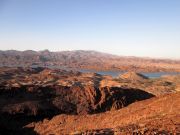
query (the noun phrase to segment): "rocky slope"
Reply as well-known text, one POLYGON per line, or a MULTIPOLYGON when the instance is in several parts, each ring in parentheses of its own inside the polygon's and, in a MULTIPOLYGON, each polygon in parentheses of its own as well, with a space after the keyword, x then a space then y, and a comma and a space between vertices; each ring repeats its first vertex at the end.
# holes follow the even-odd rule
POLYGON ((110 110, 116 110, 124 107, 136 101, 142 100, 153 97, 153 94, 143 91, 139 89, 128 88, 112 87, 100 87, 99 83, 103 78, 103 76, 96 74, 81 74, 83 73, 69 71, 44 69, 40 68, 34 69, 14 68, 10 69, 6 68, 2 68, 0 74, 1 78, 0 87, 0 113, 1 117, 0 122, 0 127, 2 131, 5 127, 6 131, 15 132, 22 132, 22 123, 26 120, 25 124, 27 122, 31 122, 35 120, 39 120, 42 118, 49 118, 58 114, 80 114, 78 115, 87 114, 91 114, 103 112, 110 110), (11 124, 5 119, 11 119, 10 122, 11 124))
MULTIPOLYGON (((117 110, 124 108, 128 108, 135 102, 151 98, 155 96, 168 94, 178 92, 180 76, 168 76, 157 79, 149 79, 138 73, 132 72, 126 73, 118 78, 114 78, 93 73, 82 73, 74 71, 68 71, 56 69, 40 68, 0 68, 0 133, 6 134, 34 134, 37 132, 41 134, 45 132, 49 134, 53 131, 57 133, 61 130, 55 130, 53 126, 48 124, 49 120, 44 120, 43 126, 41 122, 36 124, 35 123, 44 119, 49 119, 57 115, 64 118, 62 121, 66 121, 71 125, 63 125, 66 126, 59 129, 62 129, 62 133, 66 133, 67 131, 71 131, 71 129, 75 129, 79 130, 77 123, 73 123, 74 120, 78 121, 87 117, 88 119, 93 118, 92 120, 99 119, 107 119, 104 126, 89 128, 88 126, 86 131, 84 131, 86 128, 82 126, 83 132, 100 132, 110 131, 115 132, 114 127, 108 126, 107 127, 108 121, 111 117, 105 115, 113 113, 117 110), (43 131, 44 127, 50 127, 45 130, 43 131), (74 124, 75 128, 71 128, 74 124)), ((135 112, 132 111, 124 113, 128 115, 136 118, 135 112)), ((132 125, 122 125, 121 129, 130 128, 134 128, 132 125)), ((172 94, 176 102, 178 94, 172 94)), ((116 124, 115 118, 117 117, 111 118, 116 124)), ((155 100, 160 98, 155 98, 151 101, 155 102, 155 100)), ((143 102, 146 106, 146 101, 143 102)), ((168 100, 172 103, 168 97, 168 100)), ((138 113, 141 110, 137 110, 138 113)), ((72 130, 74 132, 77 130, 72 130)), ((128 121, 128 119, 124 121, 128 121)))
POLYGON ((180 133, 180 112, 179 114, 180 109, 179 105, 180 99, 180 93, 169 94, 164 96, 162 96, 135 103, 125 108, 121 109, 117 111, 110 111, 105 113, 90 115, 78 116, 80 115, 62 115, 56 116, 50 120, 45 120, 41 122, 35 123, 28 125, 29 127, 34 126, 36 132, 44 135, 49 134, 88 134, 98 134, 96 135, 103 134, 166 134, 176 134, 180 133))
POLYGON ((69 51, 55 52, 51 52, 47 50, 38 52, 29 50, 27 51, 20 51, 11 50, 7 51, 0 51, 0 66, 54 66, 68 67, 72 68, 85 69, 106 70, 137 71, 146 72, 167 71, 176 71, 180 72, 180 62, 179 60, 153 59, 148 58, 128 57, 123 57, 92 51, 69 51), (103 65, 103 68, 102 66, 98 65, 103 65))
POLYGON ((128 80, 141 81, 149 78, 139 73, 132 72, 128 72, 126 73, 125 73, 119 76, 119 78, 126 80, 128 80))

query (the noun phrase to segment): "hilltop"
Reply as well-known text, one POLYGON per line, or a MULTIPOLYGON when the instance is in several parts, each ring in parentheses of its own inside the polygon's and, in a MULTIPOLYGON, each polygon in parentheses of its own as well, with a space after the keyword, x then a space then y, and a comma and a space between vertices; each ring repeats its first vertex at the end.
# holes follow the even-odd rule
POLYGON ((59 134, 57 133, 66 134, 80 134, 78 135, 85 134, 99 134, 97 135, 106 134, 112 135, 117 134, 172 134, 176 134, 180 133, 180 126, 179 128, 180 121, 179 116, 180 118, 180 112, 179 114, 180 109, 179 105, 180 99, 180 93, 175 93, 164 96, 162 96, 134 103, 127 107, 116 111, 110 111, 105 113, 92 115, 77 116, 63 115, 56 116, 50 120, 45 120, 41 122, 31 124, 30 126, 35 126, 35 132, 46 135, 47 134, 59 134))
POLYGON ((131 80, 140 81, 148 79, 149 78, 139 73, 133 72, 128 72, 126 73, 125 73, 119 76, 119 78, 124 79, 131 80))

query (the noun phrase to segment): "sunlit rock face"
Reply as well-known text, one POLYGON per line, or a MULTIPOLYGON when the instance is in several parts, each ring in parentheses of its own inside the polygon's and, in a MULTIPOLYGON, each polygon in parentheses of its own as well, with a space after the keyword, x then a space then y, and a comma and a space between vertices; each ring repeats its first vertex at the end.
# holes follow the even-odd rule
POLYGON ((0 129, 3 133, 7 134, 7 132, 15 132, 18 134, 23 134, 27 132, 34 132, 32 128, 35 123, 44 119, 49 119, 54 117, 57 115, 65 115, 81 116, 105 114, 111 112, 127 108, 132 104, 136 102, 151 98, 155 96, 168 94, 176 92, 178 88, 179 76, 173 77, 164 77, 157 79, 150 79, 133 72, 126 73, 120 77, 114 78, 108 76, 104 76, 94 73, 82 73, 75 71, 69 71, 57 69, 39 68, 0 68, 0 129), (22 128, 27 125, 31 127, 22 128))

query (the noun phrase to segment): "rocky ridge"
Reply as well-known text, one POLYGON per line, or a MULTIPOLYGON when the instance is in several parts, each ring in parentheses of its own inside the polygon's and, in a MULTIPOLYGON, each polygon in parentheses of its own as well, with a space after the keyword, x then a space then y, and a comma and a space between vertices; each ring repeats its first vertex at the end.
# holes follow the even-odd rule
MULTIPOLYGON (((102 134, 119 134, 162 134, 180 134, 180 118, 179 120, 180 115, 179 113, 180 109, 179 105, 180 99, 180 92, 174 93, 163 96, 157 97, 134 103, 129 106, 124 108, 117 111, 111 111, 104 113, 92 115, 79 116, 61 115, 57 116, 50 120, 45 120, 41 122, 34 123, 35 129, 36 132, 42 134, 60 134, 58 133, 67 134, 84 134, 86 135, 93 134, 97 135, 102 134)), ((33 125, 28 125, 31 126, 33 125)))
MULTIPOLYGON (((108 122, 107 120, 104 125, 98 127, 86 128, 81 125, 78 126, 78 123, 74 123, 71 121, 78 121, 83 123, 82 119, 89 120, 93 118, 92 120, 99 119, 111 119, 115 121, 111 114, 109 118, 109 114, 114 113, 118 110, 122 110, 125 108, 129 108, 135 101, 136 106, 140 105, 142 107, 141 103, 146 105, 146 101, 141 101, 155 96, 171 94, 176 101, 179 94, 178 91, 180 76, 168 76, 157 79, 149 79, 138 73, 130 72, 123 75, 117 78, 113 78, 109 76, 104 76, 93 73, 82 73, 74 71, 69 71, 57 69, 39 68, 0 68, 0 132, 7 134, 13 133, 20 134, 36 134, 36 132, 42 134, 51 134, 53 130, 57 134, 65 134, 69 131, 77 132, 81 126, 83 128, 82 133, 105 132, 109 132, 115 133, 117 127, 107 126, 108 122), (68 122, 59 122, 66 127, 57 126, 63 131, 55 130, 51 122, 57 117, 61 120, 63 116, 63 120, 68 122), (49 128, 43 132, 44 126, 49 128), (50 121, 49 121, 50 118, 54 118, 50 121), (42 122, 37 121, 44 121, 42 122)), ((124 125, 118 124, 115 126, 122 126, 118 129, 133 129, 138 126, 134 120, 132 127, 129 122, 124 125)), ((141 117, 132 115, 136 112, 130 111, 128 116, 137 117, 141 117)), ((172 110, 173 118, 176 117, 175 112, 172 110)), ((153 98, 153 102, 157 100, 160 98, 153 98)), ((166 117, 162 119, 170 120, 166 117)), ((155 115, 152 110, 152 115, 155 115)), ((166 99, 170 101, 170 98, 166 99)), ((147 120, 150 118, 149 115, 147 120)), ((138 112, 142 109, 138 110, 138 112)), ((119 118, 118 114, 116 114, 119 118)))

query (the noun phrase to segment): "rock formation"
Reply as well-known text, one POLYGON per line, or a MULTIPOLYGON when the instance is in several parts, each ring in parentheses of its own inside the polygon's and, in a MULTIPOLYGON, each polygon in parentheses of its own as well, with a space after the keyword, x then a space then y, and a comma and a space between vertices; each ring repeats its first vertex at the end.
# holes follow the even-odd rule
POLYGON ((147 79, 149 78, 139 73, 133 72, 127 72, 119 76, 121 79, 129 80, 136 81, 142 81, 147 79))
MULTIPOLYGON (((140 129, 136 122, 142 118, 143 123, 151 117, 153 117, 162 113, 167 114, 168 118, 163 116, 157 119, 161 118, 168 123, 170 115, 170 113, 166 110, 170 103, 177 105, 179 94, 177 91, 179 84, 180 76, 172 77, 164 77, 157 79, 149 79, 137 73, 127 73, 118 78, 114 78, 93 73, 82 73, 75 71, 68 71, 60 69, 36 68, 4 68, 0 68, 0 133, 8 135, 9 134, 36 134, 36 132, 41 134, 62 133, 70 133, 69 131, 87 133, 102 132, 102 134, 106 132, 115 133, 116 129, 116 125, 118 131, 128 128, 131 132, 134 128, 140 129), (99 123, 97 128, 92 125, 86 121, 91 121, 99 123), (157 98, 153 98, 153 96, 165 95, 166 98, 161 97, 157 98), (161 110, 160 101, 162 101, 162 112, 161 110), (166 108, 163 106, 169 101, 166 108), (151 98, 153 99, 145 101, 141 101, 151 98), (171 102, 171 98, 175 100, 171 102), (151 110, 147 110, 149 106, 151 110), (151 100, 153 105, 150 104, 151 100), (47 129, 44 127, 50 127, 47 129), (56 131, 55 127, 58 127, 56 131)), ((173 122, 176 119, 177 111, 173 106, 170 108, 172 115, 173 122)), ((150 124, 146 126, 152 125, 150 120, 150 124)), ((169 131, 166 127, 165 130, 169 131)), ((155 123, 153 119, 152 123, 155 123)))
POLYGON ((29 126, 34 126, 37 133, 44 134, 60 134, 58 133, 65 134, 101 134, 99 135, 108 134, 146 134, 178 134, 180 131, 179 122, 180 124, 180 118, 179 120, 180 115, 179 113, 180 109, 179 105, 180 99, 180 92, 175 93, 146 100, 131 104, 131 105, 122 109, 99 114, 82 116, 78 115, 74 116, 68 115, 59 115, 54 117, 50 120, 47 120, 29 125, 29 126))

